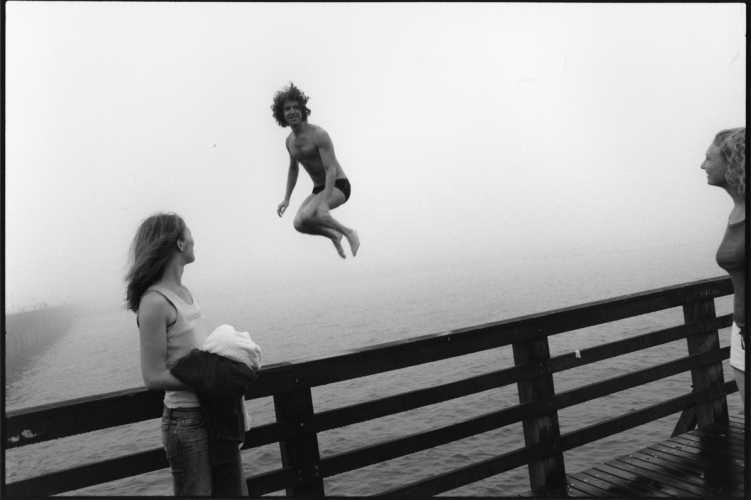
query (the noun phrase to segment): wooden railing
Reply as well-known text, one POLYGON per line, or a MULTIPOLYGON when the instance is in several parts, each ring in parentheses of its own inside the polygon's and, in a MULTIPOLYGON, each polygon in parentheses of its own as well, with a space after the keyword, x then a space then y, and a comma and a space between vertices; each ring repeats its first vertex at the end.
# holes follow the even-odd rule
MULTIPOLYGON (((681 411, 676 432, 689 430, 691 425, 728 421, 725 395, 738 390, 734 381, 724 383, 721 362, 729 357, 729 348, 719 348, 718 329, 732 325, 732 315, 716 317, 714 299, 732 294, 730 278, 713 278, 478 326, 402 340, 304 361, 271 365, 261 370, 257 382, 246 392, 247 400, 273 396, 277 422, 251 428, 246 434, 244 449, 280 443, 281 468, 246 478, 251 497, 286 489, 287 496, 324 496, 323 479, 517 423, 522 421, 526 446, 471 465, 380 493, 384 495, 435 495, 528 464, 531 488, 558 486, 566 481, 563 452, 681 411), (512 346, 515 366, 453 382, 316 413, 311 388, 505 346, 512 346), (441 427, 321 458, 316 434, 512 384, 518 385, 519 404, 441 427), (691 370, 693 389, 665 401, 564 434, 559 429, 556 411, 691 370), (683 307, 685 324, 599 345, 554 357, 549 356, 548 336, 676 307, 683 307), (552 378, 555 373, 685 338, 688 345, 688 356, 556 394, 552 378)), ((163 393, 140 388, 10 412, 4 418, 6 449, 161 417, 163 393)), ((69 491, 169 467, 162 447, 5 484, 5 496, 42 496, 69 491)))

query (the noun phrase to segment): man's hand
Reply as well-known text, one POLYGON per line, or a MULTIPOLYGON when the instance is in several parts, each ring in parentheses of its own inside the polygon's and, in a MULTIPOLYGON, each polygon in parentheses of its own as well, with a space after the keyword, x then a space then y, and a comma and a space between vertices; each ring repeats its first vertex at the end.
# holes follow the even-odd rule
POLYGON ((289 200, 285 200, 281 203, 279 204, 277 209, 277 213, 279 217, 283 217, 282 216, 289 205, 289 200))

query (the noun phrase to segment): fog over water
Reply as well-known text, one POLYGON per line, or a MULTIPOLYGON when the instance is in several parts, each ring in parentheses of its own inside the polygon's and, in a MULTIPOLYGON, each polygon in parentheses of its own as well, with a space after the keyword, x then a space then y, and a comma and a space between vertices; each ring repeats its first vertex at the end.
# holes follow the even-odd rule
POLYGON ((195 238, 196 262, 185 268, 184 284, 202 295, 226 288, 246 290, 247 296, 356 283, 374 287, 385 276, 409 276, 447 266, 503 266, 512 260, 652 247, 691 247, 712 260, 733 202, 724 190, 708 186, 700 164, 716 131, 745 125, 746 17, 745 4, 338 4, 71 2, 10 2, 6 4, 5 261, 6 311, 40 303, 82 302, 111 310, 122 306, 128 247, 140 221, 157 211, 174 211, 184 217, 195 238), (292 226, 294 214, 313 184, 302 171, 287 214, 279 220, 275 209, 284 197, 288 162, 284 139, 290 130, 278 127, 269 110, 274 93, 291 80, 309 96, 310 121, 329 131, 340 163, 352 183, 352 198, 331 215, 358 231, 363 242, 357 257, 342 261, 326 239, 298 234, 292 226))

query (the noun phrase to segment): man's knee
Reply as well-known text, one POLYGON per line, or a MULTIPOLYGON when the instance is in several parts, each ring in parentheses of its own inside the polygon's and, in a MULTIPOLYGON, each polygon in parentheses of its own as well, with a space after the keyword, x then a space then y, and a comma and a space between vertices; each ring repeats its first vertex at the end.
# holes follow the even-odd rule
POLYGON ((302 216, 297 216, 294 220, 293 224, 295 229, 299 232, 303 233, 307 232, 306 229, 306 225, 305 221, 302 216))

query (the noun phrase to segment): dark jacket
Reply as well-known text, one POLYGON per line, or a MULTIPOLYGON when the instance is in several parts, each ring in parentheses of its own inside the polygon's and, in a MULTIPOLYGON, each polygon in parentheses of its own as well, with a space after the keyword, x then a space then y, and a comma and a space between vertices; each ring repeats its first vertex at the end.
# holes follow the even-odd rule
POLYGON ((204 412, 208 427, 210 440, 210 456, 213 464, 219 464, 231 461, 236 455, 238 447, 244 439, 243 403, 241 399, 250 383, 256 380, 257 376, 249 367, 242 363, 237 363, 218 355, 194 348, 189 354, 179 360, 170 371, 177 378, 189 386, 195 391, 204 412))

